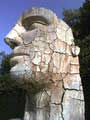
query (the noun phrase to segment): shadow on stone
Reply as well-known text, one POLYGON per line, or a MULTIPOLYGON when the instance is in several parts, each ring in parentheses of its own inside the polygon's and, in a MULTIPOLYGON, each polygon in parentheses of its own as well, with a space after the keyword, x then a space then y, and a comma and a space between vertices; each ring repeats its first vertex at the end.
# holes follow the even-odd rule
POLYGON ((17 90, 13 93, 9 93, 5 91, 1 93, 1 90, 0 93, 0 120, 22 120, 24 112, 24 102, 25 104, 24 93, 21 91, 23 90, 17 90))

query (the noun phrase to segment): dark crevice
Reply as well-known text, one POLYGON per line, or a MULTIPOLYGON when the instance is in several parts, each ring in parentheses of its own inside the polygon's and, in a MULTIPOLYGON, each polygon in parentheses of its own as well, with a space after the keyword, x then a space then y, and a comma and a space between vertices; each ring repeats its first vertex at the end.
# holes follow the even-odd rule
POLYGON ((72 91, 78 91, 78 92, 82 90, 74 89, 70 88, 72 89, 69 88, 64 88, 65 90, 72 91))
POLYGON ((62 95, 61 102, 61 110, 62 108, 61 115, 63 120, 64 120, 63 111, 63 101, 65 93, 65 91, 66 91, 64 87, 64 83, 62 79, 62 84, 64 91, 62 95))
POLYGON ((50 103, 56 105, 61 105, 61 103, 50 103))
POLYGON ((80 102, 84 102, 84 100, 73 98, 71 99, 82 101, 80 102))

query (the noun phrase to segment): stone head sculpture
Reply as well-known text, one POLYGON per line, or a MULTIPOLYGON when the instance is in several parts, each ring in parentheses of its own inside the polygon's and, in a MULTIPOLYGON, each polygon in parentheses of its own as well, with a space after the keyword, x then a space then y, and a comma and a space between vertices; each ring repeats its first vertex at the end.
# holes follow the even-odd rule
POLYGON ((64 22, 62 20, 58 19, 56 15, 50 10, 42 8, 32 8, 32 10, 25 12, 20 18, 17 23, 12 29, 6 37, 5 39, 8 45, 9 44, 12 48, 13 46, 13 56, 11 60, 12 67, 10 73, 11 71, 11 77, 16 80, 20 84, 24 83, 23 84, 23 89, 24 87, 27 91, 32 91, 31 87, 30 86, 34 84, 34 87, 38 87, 36 86, 39 85, 39 87, 45 85, 42 89, 31 96, 31 92, 30 93, 29 97, 27 99, 24 119, 27 120, 71 120, 70 116, 71 118, 72 116, 72 120, 84 120, 83 113, 84 115, 84 103, 82 89, 81 81, 79 73, 79 62, 78 55, 80 51, 79 47, 75 46, 74 40, 71 28, 64 22), (69 111, 71 111, 72 108, 73 113, 69 111), (33 98, 33 100, 30 99, 33 98), (33 104, 34 101, 34 106, 33 104))

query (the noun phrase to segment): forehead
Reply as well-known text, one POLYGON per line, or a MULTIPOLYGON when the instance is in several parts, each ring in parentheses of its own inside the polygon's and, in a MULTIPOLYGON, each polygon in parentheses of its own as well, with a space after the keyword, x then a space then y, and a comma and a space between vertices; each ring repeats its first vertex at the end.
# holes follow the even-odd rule
POLYGON ((19 23, 20 21, 22 25, 26 27, 31 25, 31 24, 35 22, 40 23, 45 25, 56 24, 58 23, 58 19, 56 15, 57 14, 55 14, 50 10, 43 8, 32 8, 32 9, 27 11, 23 13, 19 20, 19 23))
MULTIPOLYGON (((54 34, 57 34, 57 37, 61 40, 59 41, 64 41, 66 43, 70 45, 74 42, 74 40, 71 28, 66 24, 63 20, 59 19, 58 18, 52 11, 44 8, 32 8, 32 9, 25 12, 24 12, 18 21, 16 25, 13 29, 15 29, 17 31, 18 28, 19 32, 19 37, 22 33, 26 32, 25 33, 29 31, 31 32, 32 28, 38 27, 39 29, 39 26, 41 30, 41 27, 43 31, 44 29, 45 28, 46 30, 46 32, 51 32, 54 31, 54 34), (45 26, 49 26, 47 27, 43 27, 45 26), (36 24, 37 22, 38 24, 38 25, 36 24), (35 23, 34 25, 32 24, 35 23), (43 24, 44 26, 42 26, 43 24), (48 31, 47 30, 48 28, 48 31)), ((10 34, 11 36, 11 33, 10 34)))

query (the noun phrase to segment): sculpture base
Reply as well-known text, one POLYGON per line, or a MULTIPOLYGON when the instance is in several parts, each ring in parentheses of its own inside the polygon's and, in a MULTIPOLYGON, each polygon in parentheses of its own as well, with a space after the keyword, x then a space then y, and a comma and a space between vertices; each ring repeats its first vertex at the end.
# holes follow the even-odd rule
POLYGON ((82 90, 70 89, 65 89, 63 85, 63 81, 60 81, 54 84, 48 89, 44 89, 34 94, 31 94, 26 97, 26 104, 25 111, 24 120, 85 120, 84 117, 84 105, 83 94, 82 90))

